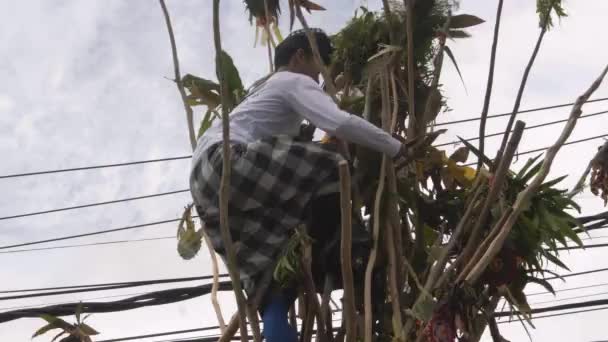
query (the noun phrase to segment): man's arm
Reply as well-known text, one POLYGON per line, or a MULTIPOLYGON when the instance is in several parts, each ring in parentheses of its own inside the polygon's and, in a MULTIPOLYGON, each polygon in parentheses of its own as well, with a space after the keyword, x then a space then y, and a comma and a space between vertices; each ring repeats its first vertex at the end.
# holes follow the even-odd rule
POLYGON ((316 126, 328 133, 350 142, 358 144, 394 157, 401 152, 403 144, 381 129, 363 119, 341 110, 323 90, 308 76, 292 73, 294 80, 285 84, 285 98, 294 111, 302 116, 316 126))

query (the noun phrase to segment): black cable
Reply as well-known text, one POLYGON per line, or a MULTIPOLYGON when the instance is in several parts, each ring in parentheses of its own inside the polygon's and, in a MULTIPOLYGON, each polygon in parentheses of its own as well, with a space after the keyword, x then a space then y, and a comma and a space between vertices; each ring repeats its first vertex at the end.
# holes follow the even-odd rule
POLYGON ((608 243, 603 244, 585 245, 580 246, 564 247, 556 248, 555 250, 559 251, 568 250, 586 249, 599 248, 608 247, 608 243))
MULTIPOLYGON (((532 314, 565 310, 590 307, 604 305, 608 305, 608 299, 600 299, 602 300, 597 300, 582 302, 558 305, 539 308, 534 308, 527 313, 532 314)), ((519 312, 504 311, 496 312, 492 315, 495 317, 501 317, 510 316, 519 312)))
POLYGON ((40 251, 60 249, 64 249, 73 248, 94 246, 105 245, 119 244, 128 243, 142 242, 162 240, 175 239, 175 236, 166 236, 162 237, 150 238, 137 239, 121 240, 101 242, 84 244, 65 245, 61 246, 48 247, 40 248, 24 249, 4 251, 0 251, 0 254, 8 254, 19 253, 40 251))
POLYGON ((17 244, 10 245, 0 246, 0 250, 33 245, 51 242, 61 241, 66 240, 89 236, 105 234, 114 232, 134 229, 174 222, 178 222, 182 219, 169 219, 171 220, 166 220, 136 225, 128 226, 117 228, 88 233, 67 236, 56 238, 35 241, 17 244))
POLYGON ((551 303, 561 302, 576 299, 593 297, 608 294, 608 292, 601 292, 597 293, 594 293, 586 295, 582 295, 578 296, 564 298, 538 302, 530 303, 530 305, 537 305, 551 303))
MULTIPOLYGON (((12 178, 30 176, 66 172, 86 170, 105 168, 125 166, 168 161, 189 159, 193 156, 189 155, 188 156, 174 157, 139 161, 122 163, 100 165, 52 170, 13 174, 0 176, 0 179, 12 178)), ((575 104, 573 103, 568 103, 566 104, 556 105, 529 109, 517 112, 520 114, 558 108, 567 107, 575 104)), ((436 123, 434 126, 442 126, 480 120, 480 118, 469 118, 460 120, 436 123)), ((512 113, 510 112, 501 114, 489 115, 488 118, 494 118, 511 115, 512 113)), ((590 100, 584 103, 591 103, 604 101, 608 100, 608 98, 601 98, 599 99, 590 100)))
MULTIPOLYGON (((161 279, 145 281, 136 281, 128 283, 117 283, 114 285, 100 285, 98 286, 90 285, 83 287, 78 287, 75 289, 69 289, 51 292, 38 292, 29 294, 8 296, 0 297, 0 301, 7 300, 22 299, 26 298, 43 297, 67 294, 111 290, 144 286, 164 284, 195 281, 213 279, 212 275, 204 276, 183 278, 161 279)), ((21 291, 11 290, 14 292, 28 292, 32 290, 21 291)), ((223 274, 219 277, 226 277, 227 275, 223 274)), ((8 293, 12 291, 4 291, 1 293, 8 293)), ((67 289, 71 287, 63 287, 67 289)))
MULTIPOLYGON (((544 318, 554 317, 582 313, 597 311, 607 310, 608 306, 606 307, 590 309, 583 310, 573 311, 562 313, 546 315, 534 317, 532 317, 532 320, 536 320, 544 318)), ((520 322, 518 320, 516 321, 511 320, 509 321, 500 321, 496 323, 501 324, 520 322)))
POLYGON ((545 278, 545 280, 550 280, 566 278, 576 276, 583 275, 608 271, 608 268, 600 268, 602 269, 597 269, 586 271, 580 272, 557 276, 545 278))
MULTIPOLYGON (((517 114, 521 114, 526 113, 546 110, 559 108, 571 106, 575 104, 575 102, 571 103, 550 106, 540 107, 524 110, 517 112, 517 114)), ((448 125, 468 122, 481 120, 479 116, 474 118, 471 118, 452 121, 442 122, 434 124, 435 127, 448 125)), ((490 115, 486 118, 489 118, 487 119, 513 115, 512 112, 490 115)), ((591 103, 604 101, 608 100, 608 98, 602 98, 587 101, 584 103, 591 103)))
POLYGON ((133 336, 121 338, 112 339, 96 341, 99 342, 120 342, 133 340, 147 338, 160 337, 172 335, 190 333, 195 332, 199 332, 213 330, 218 330, 220 326, 214 326, 210 327, 207 327, 192 329, 173 331, 143 335, 133 336))
MULTIPOLYGON (((0 294, 14 293, 31 292, 35 292, 57 290, 88 288, 104 287, 120 285, 133 285, 135 286, 160 284, 178 282, 182 281, 205 280, 211 279, 214 277, 211 275, 207 275, 205 276, 197 277, 175 278, 153 279, 154 280, 137 281, 117 282, 96 284, 80 285, 59 286, 55 287, 37 288, 28 289, 12 290, 8 290, 0 291, 0 294)), ((226 277, 228 274, 219 274, 220 277, 226 277)))
MULTIPOLYGON (((576 140, 570 141, 563 144, 563 146, 571 145, 575 144, 589 141, 597 139, 602 138, 608 137, 608 134, 604 134, 602 135, 597 136, 576 140)), ((540 152, 544 151, 550 148, 551 146, 548 147, 540 148, 523 152, 518 153, 514 156, 518 157, 524 155, 540 152)), ((476 165, 476 163, 469 163, 463 165, 468 166, 476 165)))
MULTIPOLYGON (((564 289, 554 291, 557 293, 560 292, 565 292, 577 290, 584 289, 599 287, 604 286, 608 286, 608 283, 598 283, 600 284, 589 285, 564 289)), ((539 295, 549 294, 553 294, 549 291, 544 291, 546 292, 539 292, 528 294, 526 294, 527 297, 539 295)))
MULTIPOLYGON (((560 123, 566 122, 570 119, 561 119, 563 120, 558 120, 525 127, 524 130, 528 130, 547 126, 554 125, 560 123)), ((580 119, 601 115, 608 114, 608 111, 603 111, 580 116, 580 119)), ((458 139, 457 141, 453 141, 445 143, 434 145, 434 147, 439 147, 451 145, 461 143, 458 139)), ((486 138, 504 135, 505 131, 499 132, 486 135, 486 138)), ((472 137, 474 138, 463 139, 468 142, 478 140, 480 137, 472 137)))
POLYGON ((150 163, 170 161, 188 159, 192 158, 190 154, 189 156, 175 157, 156 159, 147 160, 131 162, 120 163, 91 166, 71 168, 53 170, 41 171, 25 173, 4 175, 5 176, 0 176, 0 179, 39 175, 57 173, 76 171, 106 168, 135 165, 150 163))
POLYGON ((116 200, 87 204, 55 209, 29 213, 14 215, 10 216, 0 217, 0 221, 5 220, 18 218, 52 213, 71 210, 91 207, 112 204, 130 201, 152 198, 157 197, 170 195, 180 193, 189 192, 189 189, 182 189, 184 190, 179 190, 161 193, 134 197, 116 200))

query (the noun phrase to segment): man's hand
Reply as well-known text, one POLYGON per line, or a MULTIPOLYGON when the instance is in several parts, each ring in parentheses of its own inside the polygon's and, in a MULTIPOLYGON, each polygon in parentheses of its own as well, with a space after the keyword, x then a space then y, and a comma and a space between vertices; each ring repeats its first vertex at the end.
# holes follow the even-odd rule
POLYGON ((440 135, 446 132, 446 129, 442 129, 427 134, 423 136, 419 136, 409 139, 405 139, 398 135, 393 135, 394 137, 402 142, 402 147, 393 159, 398 169, 404 166, 412 160, 420 157, 425 152, 427 147, 431 145, 437 138, 440 135))

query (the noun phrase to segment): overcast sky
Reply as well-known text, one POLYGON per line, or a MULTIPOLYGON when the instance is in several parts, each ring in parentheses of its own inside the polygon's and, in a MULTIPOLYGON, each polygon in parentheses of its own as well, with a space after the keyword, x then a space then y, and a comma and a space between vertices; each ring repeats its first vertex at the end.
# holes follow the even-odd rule
MULTIPOLYGON (((0 16, 0 109, 0 175, 41 170, 189 155, 190 149, 182 105, 174 84, 165 78, 173 75, 168 37, 158 1, 23 0, 6 2, 0 16)), ((177 256, 174 239, 148 242, 0 255, 0 290, 207 275, 210 269, 207 250, 188 263, 177 256)), ((188 188, 189 160, 125 167, 0 180, 0 217, 37 211, 188 188)), ((607 1, 580 0, 564 2, 570 15, 549 32, 530 78, 522 109, 571 102, 588 87, 608 61, 602 22, 608 12, 607 1)), ((10 244, 176 218, 190 199, 187 193, 47 215, 0 221, 0 245, 10 244)), ((452 66, 447 64, 443 80, 452 112, 438 121, 479 116, 485 86, 496 1, 462 0, 461 11, 484 18, 489 22, 471 30, 473 38, 449 43, 460 65, 468 91, 464 90, 452 66)), ((505 4, 491 114, 510 111, 525 66, 539 30, 533 0, 511 0, 505 4)), ((89 323, 101 332, 100 339, 217 325, 207 297, 186 302, 119 313, 92 315, 89 323)), ((173 22, 183 72, 214 79, 213 50, 211 31, 211 1, 167 0, 173 22)), ((268 70, 265 48, 253 46, 255 29, 250 25, 241 0, 224 0, 221 9, 224 48, 232 55, 247 85, 268 70)), ((597 312, 538 320, 532 334, 536 341, 587 341, 608 340, 608 334, 602 325, 608 312, 597 312)), ((564 185, 573 184, 602 140, 565 147, 556 160, 552 176, 571 174, 564 185)), ((309 22, 334 34, 366 0, 319 0, 329 11, 312 15, 309 22)), ((175 223, 52 244, 46 246, 168 236, 175 235, 175 223)), ((0 310, 26 305, 35 305, 149 291, 152 287, 0 302, 0 310)), ((44 324, 41 319, 23 319, 0 325, 0 341, 28 341, 34 330, 44 324)), ((584 252, 574 251, 565 258, 574 271, 608 267, 607 252, 600 248, 584 252)), ((547 146, 555 140, 562 126, 558 125, 525 132, 521 151, 547 146)), ((571 139, 578 139, 607 133, 607 117, 598 116, 580 121, 571 139)), ((528 125, 567 117, 569 108, 521 115, 528 125)), ((569 278, 566 284, 555 283, 557 289, 608 282, 608 274, 599 274, 569 278)), ((477 135, 476 123, 452 126, 444 141, 477 135)), ((601 202, 586 192, 578 198, 586 215, 602 211, 601 202)), ((520 324, 501 324, 504 335, 513 341, 528 340, 520 324)), ((608 287, 562 293, 557 299, 608 291, 608 287)), ((506 120, 496 119, 488 123, 488 132, 502 131, 506 120)), ((604 103, 585 106, 586 113, 608 109, 604 103)), ((597 91, 595 98, 608 97, 608 85, 597 91)), ((224 296, 226 317, 233 312, 228 296, 224 296)), ((534 296, 531 303, 553 300, 552 296, 534 296)), ((489 139, 489 151, 496 149, 497 139, 489 139)), ((379 0, 369 0, 370 7, 378 8, 379 0)), ((283 32, 287 34, 286 17, 282 21, 283 32)), ((520 167, 527 157, 522 157, 515 166, 520 167)), ((608 235, 597 230, 593 236, 608 235)))

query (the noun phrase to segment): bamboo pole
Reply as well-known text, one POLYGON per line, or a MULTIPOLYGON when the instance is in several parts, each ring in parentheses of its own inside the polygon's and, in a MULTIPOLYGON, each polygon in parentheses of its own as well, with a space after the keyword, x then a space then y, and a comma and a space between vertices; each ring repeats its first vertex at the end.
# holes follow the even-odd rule
POLYGON ((502 247, 513 226, 521 213, 526 209, 531 198, 542 184, 549 172, 555 157, 574 129, 578 120, 582 113, 582 106, 599 87, 608 71, 608 65, 596 80, 592 84, 589 89, 580 96, 575 103, 570 114, 568 121, 557 140, 547 151, 541 167, 539 171, 527 188, 519 194, 516 201, 512 207, 512 211, 501 227, 498 234, 487 250, 467 276, 466 281, 472 284, 476 282, 486 268, 502 247))
MULTIPOLYGON (((246 342, 248 339, 248 334, 246 316, 249 312, 242 290, 239 274, 237 266, 236 254, 229 227, 229 221, 228 208, 230 192, 231 163, 229 137, 230 132, 229 117, 227 106, 229 96, 226 86, 223 69, 219 16, 219 4, 220 0, 213 0, 213 23, 214 41, 216 52, 216 65, 220 88, 222 107, 222 122, 223 134, 222 155, 223 159, 222 166, 222 173, 220 187, 220 228, 222 238, 226 252, 227 266, 235 294, 238 310, 241 342, 246 342)), ((249 320, 252 324, 252 330, 254 320, 250 318, 249 320)), ((258 336, 254 330, 254 339, 258 336)))
POLYGON ((352 342, 356 341, 356 315, 354 297, 354 284, 352 268, 352 223, 351 182, 348 162, 342 160, 339 164, 341 202, 341 268, 343 281, 344 297, 344 302, 343 307, 345 319, 344 320, 346 327, 346 342, 352 342))

